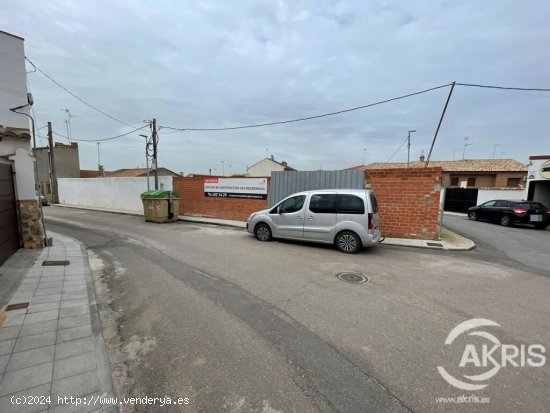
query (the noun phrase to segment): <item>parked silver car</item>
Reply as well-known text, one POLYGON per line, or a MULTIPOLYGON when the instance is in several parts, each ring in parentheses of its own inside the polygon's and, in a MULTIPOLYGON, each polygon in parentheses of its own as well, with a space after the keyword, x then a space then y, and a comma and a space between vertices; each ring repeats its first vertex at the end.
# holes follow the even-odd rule
POLYGON ((347 253, 357 253, 361 248, 375 245, 379 243, 381 239, 377 201, 372 190, 347 190, 316 190, 297 193, 286 198, 271 208, 253 213, 247 220, 247 230, 261 241, 268 241, 274 238, 288 239, 335 244, 340 251, 347 253))

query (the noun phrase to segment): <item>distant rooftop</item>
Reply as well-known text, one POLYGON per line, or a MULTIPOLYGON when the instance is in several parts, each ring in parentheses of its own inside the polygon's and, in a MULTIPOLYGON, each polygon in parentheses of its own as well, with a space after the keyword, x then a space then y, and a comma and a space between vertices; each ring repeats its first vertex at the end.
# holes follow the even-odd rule
MULTIPOLYGON (((132 168, 130 169, 120 169, 104 175, 107 177, 141 177, 147 175, 147 168, 132 168)), ((158 167, 158 176, 178 176, 181 175, 168 169, 163 167, 158 167)), ((154 170, 150 169, 149 172, 150 176, 154 176, 154 170)))
MULTIPOLYGON (((428 165, 433 167, 438 166, 442 167, 444 172, 527 172, 528 166, 512 159, 463 159, 465 160, 445 161, 430 161, 428 165)), ((361 165, 350 168, 355 170, 370 169, 392 169, 407 168, 407 163, 386 163, 380 162, 378 163, 372 163, 365 166, 361 165)), ((409 163, 411 168, 418 168, 426 166, 424 161, 414 161, 409 163)))

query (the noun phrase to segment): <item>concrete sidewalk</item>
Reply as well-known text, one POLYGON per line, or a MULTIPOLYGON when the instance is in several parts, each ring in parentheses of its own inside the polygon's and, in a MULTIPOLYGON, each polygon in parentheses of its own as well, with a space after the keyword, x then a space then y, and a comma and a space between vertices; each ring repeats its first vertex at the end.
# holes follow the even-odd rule
MULTIPOLYGON (((475 248, 475 244, 474 242, 451 231, 444 228, 442 231, 442 236, 440 240, 427 240, 415 239, 393 238, 385 238, 382 244, 387 245, 405 246, 410 247, 456 251, 463 251, 475 248)), ((210 218, 183 216, 179 215, 179 220, 189 222, 213 224, 241 228, 246 228, 246 223, 240 221, 226 220, 210 218)))
MULTIPOLYGON (((93 285, 92 277, 85 248, 75 240, 49 231, 49 235, 53 238, 53 246, 40 251, 31 262, 17 289, 0 313, 0 412, 91 412, 118 412, 117 406, 101 405, 101 397, 114 397, 109 365, 106 353, 93 285), (44 261, 65 261, 70 261, 67 265, 42 266, 44 261), (80 397, 80 406, 60 398, 80 397), (24 396, 39 396, 33 400, 35 404, 29 404, 24 396)), ((10 273, 10 261, 26 251, 19 251, 1 267, 3 273, 10 273)))
POLYGON ((389 245, 403 246, 420 248, 446 250, 451 251, 466 251, 475 248, 475 243, 471 240, 455 233, 445 228, 443 228, 441 232, 441 239, 437 240, 406 239, 398 238, 385 238, 382 244, 389 245))

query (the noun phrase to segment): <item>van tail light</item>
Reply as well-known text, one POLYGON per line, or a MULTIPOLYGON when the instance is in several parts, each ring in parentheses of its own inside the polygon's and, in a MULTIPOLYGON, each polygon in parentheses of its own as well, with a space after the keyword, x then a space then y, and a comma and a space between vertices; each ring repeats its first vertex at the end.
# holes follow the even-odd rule
POLYGON ((525 215, 528 211, 527 209, 523 208, 512 208, 513 213, 517 215, 525 215))
POLYGON ((371 230, 373 229, 373 215, 372 213, 368 213, 368 229, 371 230))

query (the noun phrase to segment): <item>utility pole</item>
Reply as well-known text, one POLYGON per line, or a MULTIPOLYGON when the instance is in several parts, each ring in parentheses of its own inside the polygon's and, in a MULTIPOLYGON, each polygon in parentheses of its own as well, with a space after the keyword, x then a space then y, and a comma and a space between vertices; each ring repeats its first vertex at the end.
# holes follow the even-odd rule
POLYGON ((365 166, 365 154, 366 148, 363 148, 362 153, 362 166, 365 166))
POLYGON ((441 126, 448 106, 455 86, 456 82, 451 83, 451 87, 444 107, 437 127, 434 136, 426 161, 425 166, 429 166, 428 165, 430 161, 433 149, 441 126))
POLYGON ((408 146, 407 161, 407 168, 409 168, 410 162, 410 150, 411 144, 410 137, 411 133, 413 133, 417 131, 415 130, 409 130, 408 133, 408 141, 407 148, 408 146))
POLYGON ((58 195, 57 177, 56 172, 54 151, 53 136, 52 127, 51 122, 48 122, 48 133, 49 153, 50 175, 50 185, 52 193, 53 198, 52 202, 55 204, 59 202, 58 195))
POLYGON ((146 138, 145 139, 145 150, 146 164, 147 184, 147 190, 150 191, 149 172, 149 161, 148 163, 149 155, 148 151, 149 143, 149 138, 148 136, 144 134, 141 134, 138 136, 146 138))
POLYGON ((152 128, 153 150, 153 158, 152 162, 154 170, 154 174, 155 190, 159 190, 158 173, 158 149, 157 151, 158 140, 157 133, 156 118, 153 118, 152 124, 152 128))
POLYGON ((469 137, 465 137, 464 140, 463 154, 462 159, 463 161, 465 158, 465 153, 467 146, 470 146, 474 144, 472 143, 468 143, 469 141, 469 137))
POLYGON ((225 176, 225 163, 223 160, 219 162, 222 164, 222 176, 225 176))

